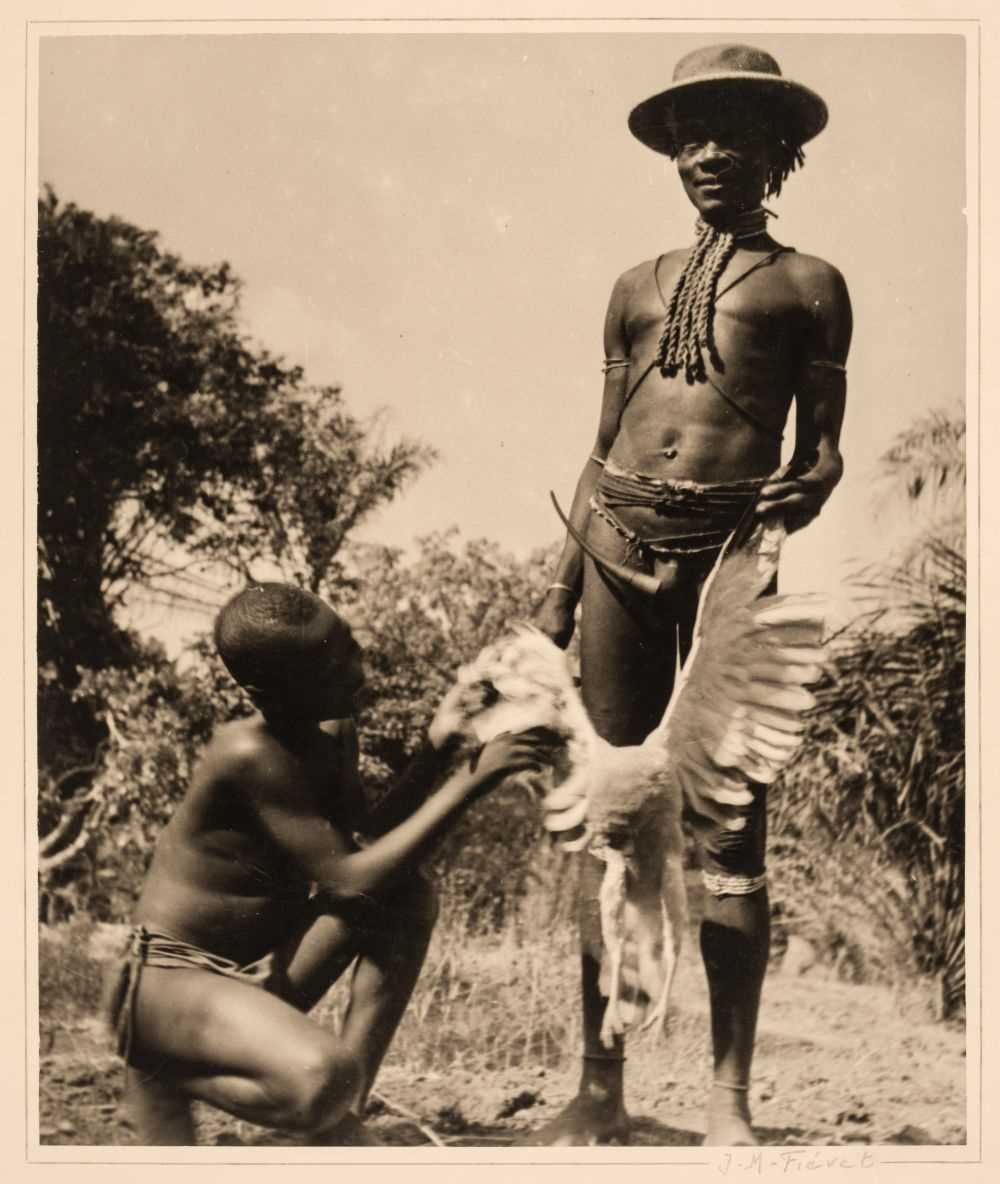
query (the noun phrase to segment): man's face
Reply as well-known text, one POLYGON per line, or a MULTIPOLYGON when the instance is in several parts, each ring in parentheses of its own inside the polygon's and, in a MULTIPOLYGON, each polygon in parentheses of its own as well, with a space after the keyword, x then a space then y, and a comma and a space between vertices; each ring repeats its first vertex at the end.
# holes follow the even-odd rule
POLYGON ((735 104, 725 109, 693 111, 678 110, 675 122, 675 134, 678 146, 676 161, 681 180, 689 199, 703 218, 710 222, 757 207, 763 199, 770 162, 770 137, 768 129, 757 106, 739 107, 735 104))

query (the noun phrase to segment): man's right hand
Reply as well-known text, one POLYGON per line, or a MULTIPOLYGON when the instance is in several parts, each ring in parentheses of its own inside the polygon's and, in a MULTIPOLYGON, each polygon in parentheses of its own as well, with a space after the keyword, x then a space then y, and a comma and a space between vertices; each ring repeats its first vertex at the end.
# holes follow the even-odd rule
POLYGON ((561 588, 551 588, 547 593, 534 618, 534 624, 560 648, 565 649, 572 638, 575 626, 575 599, 572 594, 561 588))

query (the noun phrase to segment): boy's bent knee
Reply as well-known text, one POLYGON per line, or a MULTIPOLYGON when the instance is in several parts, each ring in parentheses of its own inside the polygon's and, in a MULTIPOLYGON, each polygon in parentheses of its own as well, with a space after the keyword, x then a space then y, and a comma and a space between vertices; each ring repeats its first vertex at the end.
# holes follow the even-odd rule
POLYGON ((290 1130, 308 1133, 324 1129, 339 1120, 349 1107, 359 1088, 363 1071, 359 1060, 343 1051, 320 1047, 300 1056, 287 1069, 281 1082, 274 1085, 276 1107, 279 1112, 278 1125, 290 1130))

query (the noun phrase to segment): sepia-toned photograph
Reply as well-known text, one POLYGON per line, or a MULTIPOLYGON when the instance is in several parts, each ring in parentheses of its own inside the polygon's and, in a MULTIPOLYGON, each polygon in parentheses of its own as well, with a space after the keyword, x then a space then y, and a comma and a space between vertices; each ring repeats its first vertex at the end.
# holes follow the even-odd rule
POLYGON ((492 22, 35 26, 27 48, 35 79, 27 267, 37 267, 33 357, 37 407, 37 774, 37 1089, 37 1148, 565 1148, 704 1149, 721 1172, 804 1169, 808 1148, 836 1148, 847 1167, 971 1152, 969 1080, 981 1053, 967 1004, 968 832, 966 690, 968 516, 966 420, 975 421, 973 203, 978 48, 974 23, 768 23, 492 22))

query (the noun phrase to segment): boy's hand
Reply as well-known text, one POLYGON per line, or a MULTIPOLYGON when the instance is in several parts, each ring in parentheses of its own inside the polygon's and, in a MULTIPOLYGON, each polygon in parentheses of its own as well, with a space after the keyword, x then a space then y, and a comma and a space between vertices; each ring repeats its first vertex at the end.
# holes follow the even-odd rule
POLYGON ((576 599, 572 593, 560 587, 554 587, 549 589, 534 618, 534 624, 560 648, 565 649, 571 640, 575 626, 574 614, 576 599))
POLYGON ((470 772, 472 793, 477 797, 494 789, 511 776, 528 771, 539 771, 549 763, 554 740, 553 734, 545 729, 539 729, 515 734, 503 733, 486 744, 473 762, 470 772))

